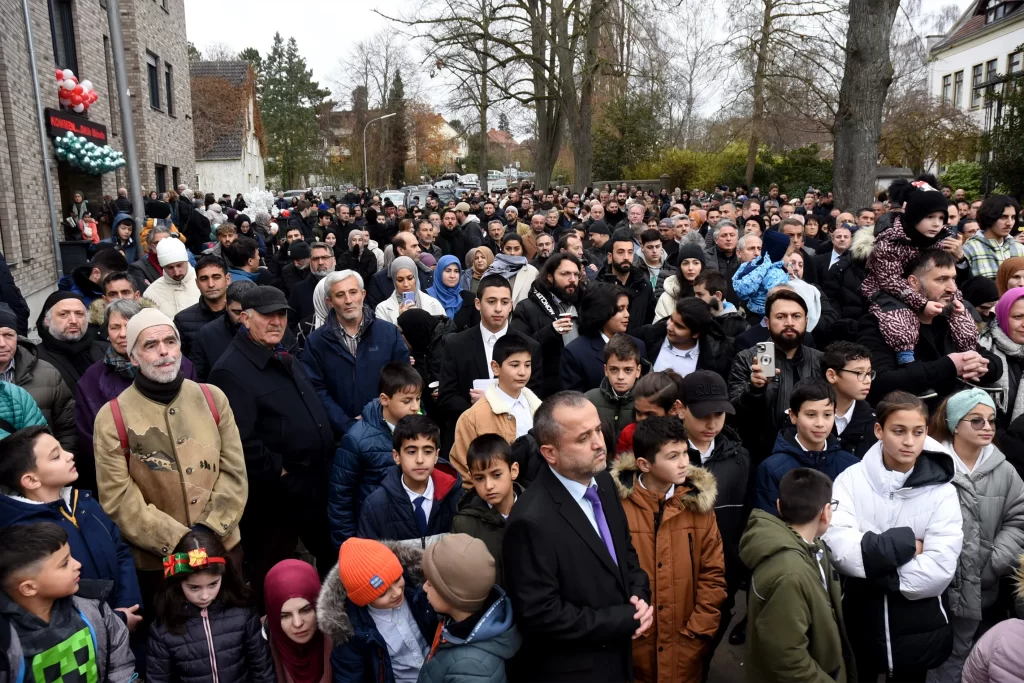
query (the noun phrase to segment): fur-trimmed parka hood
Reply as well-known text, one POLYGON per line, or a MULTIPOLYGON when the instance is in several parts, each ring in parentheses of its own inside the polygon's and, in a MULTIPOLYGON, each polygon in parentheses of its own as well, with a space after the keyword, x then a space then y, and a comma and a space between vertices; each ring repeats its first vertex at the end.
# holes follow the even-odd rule
MULTIPOLYGON (((101 297, 93 301, 90 305, 88 311, 89 324, 92 325, 102 327, 105 321, 105 310, 107 302, 101 297)), ((156 303, 151 300, 141 296, 137 301, 142 308, 156 308, 156 303)))
MULTIPOLYGON (((347 593, 341 581, 336 563, 325 578, 318 598, 316 610, 319 628, 332 639, 336 646, 344 644, 354 635, 355 631, 347 610, 347 593)), ((422 566, 422 552, 420 548, 393 541, 382 541, 397 557, 402 567, 407 588, 421 586, 424 581, 422 566)))
MULTIPOLYGON (((702 467, 689 467, 684 485, 676 487, 674 497, 684 509, 697 514, 705 514, 713 511, 717 493, 717 483, 713 473, 702 467)), ((640 473, 640 469, 632 452, 626 452, 617 457, 611 468, 611 474, 620 498, 624 500, 632 495, 637 484, 637 478, 640 473)))
POLYGON ((855 261, 865 264, 874 249, 875 243, 875 235, 871 229, 858 229, 852 236, 852 241, 850 249, 851 258, 855 261))

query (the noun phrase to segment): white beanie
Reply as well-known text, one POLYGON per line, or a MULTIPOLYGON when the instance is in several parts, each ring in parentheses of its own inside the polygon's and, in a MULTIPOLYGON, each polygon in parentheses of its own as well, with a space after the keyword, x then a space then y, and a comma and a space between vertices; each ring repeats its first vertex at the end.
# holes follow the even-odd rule
MULTIPOLYGON (((170 326, 174 331, 176 338, 180 339, 179 333, 172 319, 156 308, 144 308, 137 314, 130 319, 127 326, 127 352, 130 358, 131 353, 134 348, 138 338, 142 331, 148 328, 157 326, 166 325, 170 326)), ((164 239, 160 244, 168 240, 164 239)))
POLYGON ((178 239, 171 234, 158 242, 156 252, 160 266, 164 267, 170 264, 179 263, 187 260, 187 253, 185 245, 178 239))

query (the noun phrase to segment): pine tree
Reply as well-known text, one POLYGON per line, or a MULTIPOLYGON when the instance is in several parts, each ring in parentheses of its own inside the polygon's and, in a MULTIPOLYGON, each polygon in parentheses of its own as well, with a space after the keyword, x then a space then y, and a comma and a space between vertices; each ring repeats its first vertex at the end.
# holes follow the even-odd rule
POLYGON ((270 52, 262 64, 261 85, 261 109, 268 151, 267 174, 278 176, 284 189, 294 188, 317 167, 320 160, 316 152, 319 146, 318 109, 329 92, 320 88, 299 52, 294 38, 290 38, 286 44, 277 32, 270 52))
POLYGON ((405 174, 405 166, 409 150, 408 117, 406 102, 404 95, 404 86, 400 74, 396 73, 389 99, 388 108, 388 113, 394 112, 396 116, 388 120, 390 131, 389 142, 390 171, 389 180, 391 185, 395 187, 401 187, 405 174))

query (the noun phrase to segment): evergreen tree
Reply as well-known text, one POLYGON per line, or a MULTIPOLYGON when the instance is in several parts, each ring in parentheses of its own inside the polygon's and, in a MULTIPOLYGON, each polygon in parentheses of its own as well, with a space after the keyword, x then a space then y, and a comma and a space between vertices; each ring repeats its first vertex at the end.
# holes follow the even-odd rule
POLYGON ((510 132, 510 124, 508 116, 504 113, 500 113, 499 115, 498 130, 508 133, 510 132))
POLYGON ((294 188, 317 167, 320 160, 316 152, 319 146, 318 109, 330 92, 320 88, 299 52, 294 38, 290 38, 286 45, 278 32, 274 37, 272 48, 264 62, 260 79, 261 109, 268 151, 267 174, 278 176, 284 189, 294 188))
POLYGON ((389 183, 395 187, 400 187, 404 179, 406 162, 409 150, 408 116, 403 84, 400 74, 396 72, 387 108, 389 113, 395 112, 396 116, 388 120, 390 130, 388 151, 390 159, 390 166, 389 183))
POLYGON ((239 60, 250 62, 257 76, 257 80, 259 80, 263 66, 263 60, 258 50, 252 47, 248 47, 241 51, 238 55, 239 60))

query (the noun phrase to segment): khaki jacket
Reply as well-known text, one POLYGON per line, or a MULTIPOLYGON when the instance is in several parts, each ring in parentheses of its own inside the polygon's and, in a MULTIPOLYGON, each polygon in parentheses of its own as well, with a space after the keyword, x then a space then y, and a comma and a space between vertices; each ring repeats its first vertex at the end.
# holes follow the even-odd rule
MULTIPOLYGON (((456 424, 454 444, 450 453, 449 460, 462 477, 463 488, 472 489, 473 485, 471 476, 467 466, 467 453, 470 442, 479 435, 492 433, 499 435, 510 444, 516 440, 516 420, 509 411, 511 407, 500 398, 493 384, 485 390, 484 396, 461 415, 456 424)), ((533 415, 542 402, 531 390, 524 388, 521 393, 533 415)))
POLYGON ((120 528, 122 536, 130 543, 138 569, 160 569, 164 555, 168 555, 193 525, 201 524, 216 532, 230 551, 240 540, 238 525, 248 496, 248 485, 241 442, 231 407, 224 393, 214 385, 208 385, 220 416, 219 428, 198 384, 186 378, 177 397, 166 406, 145 398, 133 384, 118 399, 131 451, 130 463, 126 463, 109 402, 100 409, 95 420, 94 441, 99 500, 103 508, 120 528))
POLYGON ((640 683, 700 683, 702 668, 702 658, 718 628, 721 607, 727 596, 723 545, 714 513, 717 483, 713 475, 702 467, 690 467, 685 484, 676 487, 671 500, 663 501, 637 483, 639 468, 632 453, 624 453, 615 461, 611 473, 621 499, 640 564, 649 577, 655 618, 653 628, 632 643, 635 680, 640 683))

